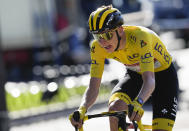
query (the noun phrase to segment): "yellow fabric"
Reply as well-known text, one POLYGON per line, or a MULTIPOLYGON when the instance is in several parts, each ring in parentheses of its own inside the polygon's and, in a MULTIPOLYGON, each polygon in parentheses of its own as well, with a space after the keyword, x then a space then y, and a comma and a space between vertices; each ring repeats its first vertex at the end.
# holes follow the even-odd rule
POLYGON ((138 126, 138 128, 142 131, 144 130, 144 128, 141 120, 137 122, 138 126))
POLYGON ((69 116, 69 117, 70 122, 73 117, 73 114, 72 112, 69 116))
POLYGON ((116 100, 120 100, 119 99, 124 101, 127 105, 130 104, 132 103, 130 102, 132 102, 130 98, 127 94, 119 92, 115 93, 111 96, 109 100, 109 104, 114 101, 116 100))
POLYGON ((153 120, 152 126, 153 130, 156 129, 160 129, 170 131, 172 131, 172 129, 174 125, 174 121, 169 119, 161 118, 157 118, 153 120))
MULTIPOLYGON (((87 110, 86 107, 82 106, 81 107, 80 106, 78 110, 80 114, 80 119, 83 119, 87 110)), ((73 114, 72 112, 69 116, 69 120, 71 120, 73 118, 73 114)))
POLYGON ((89 18, 89 29, 92 30, 91 20, 93 15, 91 14, 89 18))
POLYGON ((87 110, 86 107, 82 106, 81 107, 80 106, 78 110, 80 114, 80 119, 83 119, 87 110))
POLYGON ((123 129, 119 128, 118 131, 123 131, 123 129))
POLYGON ((98 41, 94 40, 92 43, 91 48, 91 70, 90 74, 92 78, 93 77, 101 78, 103 73, 104 67, 104 63, 105 59, 113 59, 118 61, 122 63, 129 69, 137 72, 141 74, 142 73, 146 71, 150 71, 155 72, 161 71, 167 69, 170 65, 172 61, 172 58, 163 43, 156 34, 152 31, 144 27, 134 26, 123 26, 126 36, 126 46, 121 50, 116 51, 112 53, 109 53, 103 48, 99 45, 98 41))
POLYGON ((134 107, 133 111, 136 112, 138 112, 138 115, 142 117, 144 113, 144 109, 143 111, 142 106, 143 105, 139 104, 135 99, 132 103, 133 107, 134 107))
MULTIPOLYGON (((94 13, 93 20, 93 29, 96 30, 96 28, 97 18, 100 12, 104 10, 99 9, 94 13)), ((91 20, 91 19, 90 18, 90 20, 91 20)))

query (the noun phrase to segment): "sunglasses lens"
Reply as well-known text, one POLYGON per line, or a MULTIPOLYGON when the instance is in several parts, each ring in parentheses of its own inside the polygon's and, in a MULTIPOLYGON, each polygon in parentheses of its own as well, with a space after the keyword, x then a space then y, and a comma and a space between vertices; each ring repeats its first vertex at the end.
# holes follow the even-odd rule
POLYGON ((102 40, 100 39, 109 40, 113 37, 113 33, 111 32, 105 32, 107 33, 99 34, 93 34, 93 37, 97 40, 102 40))
POLYGON ((112 38, 113 34, 112 32, 108 32, 106 33, 105 33, 108 41, 109 40, 112 38))

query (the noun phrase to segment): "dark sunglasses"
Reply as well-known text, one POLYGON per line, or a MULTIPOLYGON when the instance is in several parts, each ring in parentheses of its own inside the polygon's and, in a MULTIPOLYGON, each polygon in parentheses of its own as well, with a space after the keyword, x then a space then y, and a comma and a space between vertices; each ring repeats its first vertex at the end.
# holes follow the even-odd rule
POLYGON ((93 34, 93 36, 97 41, 98 39, 98 41, 102 39, 107 40, 111 40, 113 36, 113 31, 110 31, 108 32, 96 34, 93 34))

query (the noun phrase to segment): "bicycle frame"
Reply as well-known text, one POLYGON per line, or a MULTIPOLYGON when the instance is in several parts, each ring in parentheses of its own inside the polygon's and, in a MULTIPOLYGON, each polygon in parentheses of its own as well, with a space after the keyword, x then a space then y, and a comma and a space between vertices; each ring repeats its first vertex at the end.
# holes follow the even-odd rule
MULTIPOLYGON (((104 117, 111 116, 116 117, 121 115, 125 115, 128 114, 127 111, 112 111, 110 112, 104 112, 97 114, 90 115, 86 115, 83 120, 84 123, 86 121, 93 118, 104 117)), ((142 123, 141 119, 138 123, 137 121, 137 125, 140 131, 150 131, 146 129, 149 129, 151 130, 152 129, 152 125, 146 125, 142 124, 142 123)), ((133 125, 133 126, 136 124, 132 123, 134 124, 130 123, 125 123, 128 125, 133 125)), ((78 130, 80 131, 84 131, 83 128, 83 127, 78 130)), ((75 128, 76 131, 79 131, 77 130, 79 129, 75 128)))

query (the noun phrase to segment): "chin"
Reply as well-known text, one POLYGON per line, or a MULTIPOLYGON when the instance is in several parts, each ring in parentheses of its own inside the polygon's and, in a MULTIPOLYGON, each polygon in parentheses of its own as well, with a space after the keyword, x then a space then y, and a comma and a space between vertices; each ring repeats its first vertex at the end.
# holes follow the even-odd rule
POLYGON ((115 51, 113 50, 105 50, 109 53, 113 53, 115 51))

